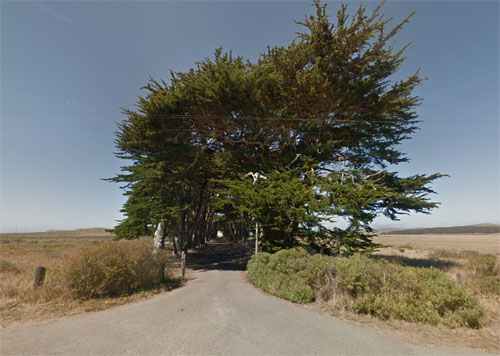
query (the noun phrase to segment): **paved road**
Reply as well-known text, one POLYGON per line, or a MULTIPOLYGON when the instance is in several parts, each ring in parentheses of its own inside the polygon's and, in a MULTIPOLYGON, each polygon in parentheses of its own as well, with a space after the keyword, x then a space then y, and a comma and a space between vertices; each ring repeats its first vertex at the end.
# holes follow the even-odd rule
POLYGON ((445 348, 428 348, 409 344, 311 312, 293 304, 264 294, 246 282, 242 271, 237 270, 243 265, 233 264, 220 251, 205 260, 204 268, 197 271, 193 279, 184 287, 143 302, 125 305, 105 311, 70 317, 1 334, 0 355, 6 355, 489 355, 478 350, 445 348))

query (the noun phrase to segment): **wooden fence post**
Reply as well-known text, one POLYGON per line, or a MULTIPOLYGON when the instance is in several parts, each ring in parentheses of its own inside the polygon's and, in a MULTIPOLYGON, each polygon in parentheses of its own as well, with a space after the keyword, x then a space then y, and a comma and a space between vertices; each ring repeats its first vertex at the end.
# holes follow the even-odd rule
POLYGON ((181 266, 182 276, 184 279, 185 275, 185 269, 186 259, 186 255, 185 251, 182 251, 181 256, 181 266))
POLYGON ((157 276, 158 280, 159 283, 163 283, 165 279, 165 266, 162 262, 159 267, 157 276))
POLYGON ((258 245, 259 231, 259 227, 257 222, 256 221, 255 228, 255 255, 259 254, 258 253, 258 245))
POLYGON ((47 268, 43 267, 40 266, 36 268, 35 273, 33 287, 34 290, 36 290, 43 285, 45 277, 46 269, 47 268))
POLYGON ((456 275, 457 282, 460 286, 461 285, 463 284, 462 280, 462 276, 460 272, 457 272, 456 275))

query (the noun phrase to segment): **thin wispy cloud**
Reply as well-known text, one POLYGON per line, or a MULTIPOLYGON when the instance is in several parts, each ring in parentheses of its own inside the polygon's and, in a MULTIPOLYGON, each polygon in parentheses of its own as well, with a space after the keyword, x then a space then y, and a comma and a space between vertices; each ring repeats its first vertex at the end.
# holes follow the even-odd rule
POLYGON ((77 102, 71 101, 66 101, 66 105, 74 107, 80 109, 93 112, 97 112, 97 109, 93 107, 82 104, 77 102))
POLYGON ((38 3, 39 7, 39 8, 50 14, 59 19, 68 23, 73 23, 73 19, 68 16, 61 13, 46 6, 46 5, 38 3))

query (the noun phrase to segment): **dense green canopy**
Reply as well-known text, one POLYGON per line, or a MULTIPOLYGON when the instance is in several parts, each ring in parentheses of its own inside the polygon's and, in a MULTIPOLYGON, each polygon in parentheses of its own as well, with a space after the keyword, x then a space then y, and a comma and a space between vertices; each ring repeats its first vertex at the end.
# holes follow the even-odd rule
POLYGON ((348 16, 347 6, 342 4, 334 22, 330 21, 325 5, 315 3, 316 13, 299 22, 305 29, 288 47, 270 47, 255 64, 217 48, 213 59, 207 58, 185 73, 172 73, 169 83, 152 80, 144 87, 149 94, 139 98, 136 109, 123 111, 128 116, 119 126, 117 137, 118 157, 133 161, 111 181, 124 183, 128 199, 123 210, 127 217, 114 229, 119 238, 133 238, 147 233, 162 220, 166 222, 170 236, 178 241, 181 249, 219 229, 224 229, 234 236, 247 234, 254 219, 262 228, 262 249, 269 251, 300 245, 328 253, 349 252, 373 248, 370 224, 380 214, 396 220, 399 214, 412 211, 427 213, 437 204, 428 200, 429 184, 441 174, 401 177, 387 168, 409 160, 397 147, 414 133, 418 122, 415 109, 421 100, 411 93, 422 81, 418 73, 399 81, 391 80, 403 62, 404 48, 396 51, 388 44, 409 17, 390 30, 378 6, 369 16, 361 6, 353 16, 348 16), (250 172, 259 173, 267 178, 254 181, 245 175, 250 172), (332 228, 339 219, 349 222, 346 229, 332 228))

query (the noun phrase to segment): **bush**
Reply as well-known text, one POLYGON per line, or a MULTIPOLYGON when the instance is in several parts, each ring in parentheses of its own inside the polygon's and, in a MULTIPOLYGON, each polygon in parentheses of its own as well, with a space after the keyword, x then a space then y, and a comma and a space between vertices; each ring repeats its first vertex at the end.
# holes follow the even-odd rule
POLYGON ((2 260, 0 260, 0 272, 9 272, 14 273, 16 274, 20 272, 20 271, 15 264, 8 261, 2 260))
POLYGON ((480 294, 487 294, 485 295, 491 294, 500 295, 500 276, 481 276, 477 277, 473 277, 468 284, 473 290, 480 294))
POLYGON ((264 252, 253 256, 248 265, 248 279, 257 286, 274 295, 299 303, 312 302, 315 297, 314 287, 316 286, 316 279, 324 274, 327 265, 323 263, 325 259, 320 255, 309 257, 306 251, 302 249, 293 249, 289 250, 282 250, 273 255, 264 252))
POLYGON ((248 278, 257 286, 272 294, 300 303, 313 301, 316 294, 328 300, 334 296, 341 296, 335 299, 342 307, 357 313, 370 314, 383 319, 393 318, 434 324, 441 323, 450 327, 463 326, 478 328, 484 319, 485 314, 476 297, 450 279, 441 271, 434 269, 408 267, 383 260, 373 260, 365 256, 355 256, 348 258, 323 256, 319 255, 309 256, 304 249, 281 251, 273 255, 261 253, 251 259, 248 265, 248 278))
POLYGON ((401 245, 399 246, 400 252, 402 248, 404 250, 402 251, 403 253, 405 249, 409 250, 413 250, 414 249, 412 245, 408 244, 403 244, 405 245, 401 245))
POLYGON ((469 258, 468 265, 474 270, 474 274, 480 276, 492 276, 499 275, 499 268, 496 257, 492 255, 486 255, 482 255, 469 258))
POLYGON ((151 244, 140 241, 119 241, 117 242, 109 242, 86 249, 69 261, 63 272, 65 283, 74 297, 83 299, 116 296, 128 295, 137 291, 150 288, 162 281, 167 259, 165 252, 161 251, 153 257, 151 244))
POLYGON ((344 306, 349 309, 358 313, 370 314, 383 319, 395 318, 410 321, 416 321, 434 324, 441 323, 450 327, 463 326, 478 328, 484 316, 484 312, 476 298, 449 278, 441 271, 434 269, 407 267, 382 260, 375 261, 363 256, 356 256, 348 259, 336 259, 336 269, 337 273, 336 286, 336 292, 346 294, 350 296, 344 306))
POLYGON ((468 286, 478 293, 483 294, 500 294, 500 269, 496 257, 492 255, 478 255, 480 256, 471 257, 468 261, 468 266, 471 274, 468 282, 468 286))

